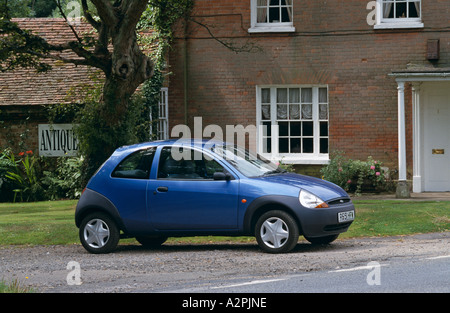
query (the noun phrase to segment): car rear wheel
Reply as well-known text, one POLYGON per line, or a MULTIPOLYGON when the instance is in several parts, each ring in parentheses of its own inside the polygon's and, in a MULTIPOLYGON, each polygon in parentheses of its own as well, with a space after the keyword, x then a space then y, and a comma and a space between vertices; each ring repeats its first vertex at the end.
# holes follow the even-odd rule
POLYGON ((286 212, 278 210, 274 210, 264 213, 258 220, 255 229, 255 236, 260 247, 263 251, 271 253, 284 253, 293 249, 297 244, 299 236, 299 230, 296 221, 286 212))
POLYGON ((84 218, 80 226, 79 232, 80 240, 84 248, 88 251, 95 254, 108 253, 115 249, 120 239, 120 232, 115 222, 108 215, 98 212, 100 213, 94 213, 89 215, 84 218))

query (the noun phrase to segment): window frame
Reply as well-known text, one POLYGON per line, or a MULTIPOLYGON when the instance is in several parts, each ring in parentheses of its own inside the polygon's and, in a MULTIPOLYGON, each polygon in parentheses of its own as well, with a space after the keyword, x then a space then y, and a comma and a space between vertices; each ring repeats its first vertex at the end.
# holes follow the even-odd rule
POLYGON ((329 109, 329 92, 328 85, 261 85, 256 87, 256 102, 257 138, 257 152, 265 158, 273 162, 282 162, 288 164, 329 164, 329 130, 330 126, 329 109), (277 113, 277 89, 286 88, 290 89, 297 88, 312 88, 312 104, 313 140, 313 153, 279 153, 279 131, 277 113), (262 89, 270 88, 270 110, 271 136, 271 152, 267 153, 263 151, 264 143, 264 134, 263 121, 267 121, 262 119, 262 89), (319 103, 319 88, 327 88, 327 120, 320 119, 319 114, 319 107, 322 102, 319 103), (328 138, 328 153, 320 153, 320 139, 328 138), (327 136, 321 136, 320 130, 321 122, 325 121, 328 123, 327 136))
MULTIPOLYGON (((258 8, 257 1, 259 0, 251 0, 251 26, 248 30, 249 33, 253 33, 276 32, 295 32, 294 22, 294 1, 292 0, 292 16, 290 22, 280 22, 276 23, 272 22, 260 23, 257 22, 257 6, 258 8)), ((281 3, 280 6, 281 8, 281 3)))
MULTIPOLYGON (((422 0, 418 0, 420 4, 420 12, 419 17, 415 18, 411 18, 407 17, 403 18, 383 18, 383 5, 385 2, 385 0, 376 0, 376 24, 374 25, 374 29, 385 29, 408 28, 423 28, 424 26, 422 19, 422 0)), ((418 2, 411 0, 389 0, 389 2, 393 1, 392 2, 394 6, 397 1, 402 2, 406 2, 407 8, 410 2, 418 2)))
POLYGON ((151 138, 153 135, 153 125, 156 124, 156 140, 165 140, 169 139, 169 113, 168 92, 168 88, 163 86, 160 90, 160 98, 158 102, 158 120, 154 121, 151 108, 150 109, 150 127, 149 134, 151 138))

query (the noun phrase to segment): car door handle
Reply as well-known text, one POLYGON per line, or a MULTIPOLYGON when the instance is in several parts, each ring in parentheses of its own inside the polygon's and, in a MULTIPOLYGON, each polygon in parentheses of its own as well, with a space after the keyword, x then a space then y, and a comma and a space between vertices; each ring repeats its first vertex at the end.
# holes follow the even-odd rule
POLYGON ((159 192, 167 192, 168 191, 168 187, 158 187, 157 190, 159 192))

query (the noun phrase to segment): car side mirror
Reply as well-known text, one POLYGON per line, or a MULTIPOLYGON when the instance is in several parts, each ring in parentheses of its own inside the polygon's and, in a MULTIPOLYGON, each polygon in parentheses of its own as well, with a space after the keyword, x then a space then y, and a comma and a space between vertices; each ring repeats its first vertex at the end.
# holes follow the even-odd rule
POLYGON ((224 180, 228 181, 231 180, 232 177, 231 176, 229 173, 219 172, 215 172, 213 175, 213 179, 216 180, 224 180))

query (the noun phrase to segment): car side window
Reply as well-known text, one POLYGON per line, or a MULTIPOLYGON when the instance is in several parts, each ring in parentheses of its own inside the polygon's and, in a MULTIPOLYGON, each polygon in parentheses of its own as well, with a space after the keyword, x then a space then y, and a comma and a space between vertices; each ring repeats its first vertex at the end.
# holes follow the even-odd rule
POLYGON ((177 149, 177 155, 183 155, 184 157, 179 160, 172 154, 172 147, 164 147, 161 152, 161 154, 158 169, 158 179, 174 179, 197 180, 212 180, 215 172, 222 172, 227 173, 227 171, 216 161, 207 157, 203 154, 199 155, 199 152, 195 152, 194 150, 187 148, 173 148, 173 149, 177 149))
POLYGON ((153 147, 148 149, 138 151, 130 155, 123 160, 115 169, 112 174, 112 177, 120 178, 139 179, 148 179, 150 175, 150 171, 156 148, 153 147))

